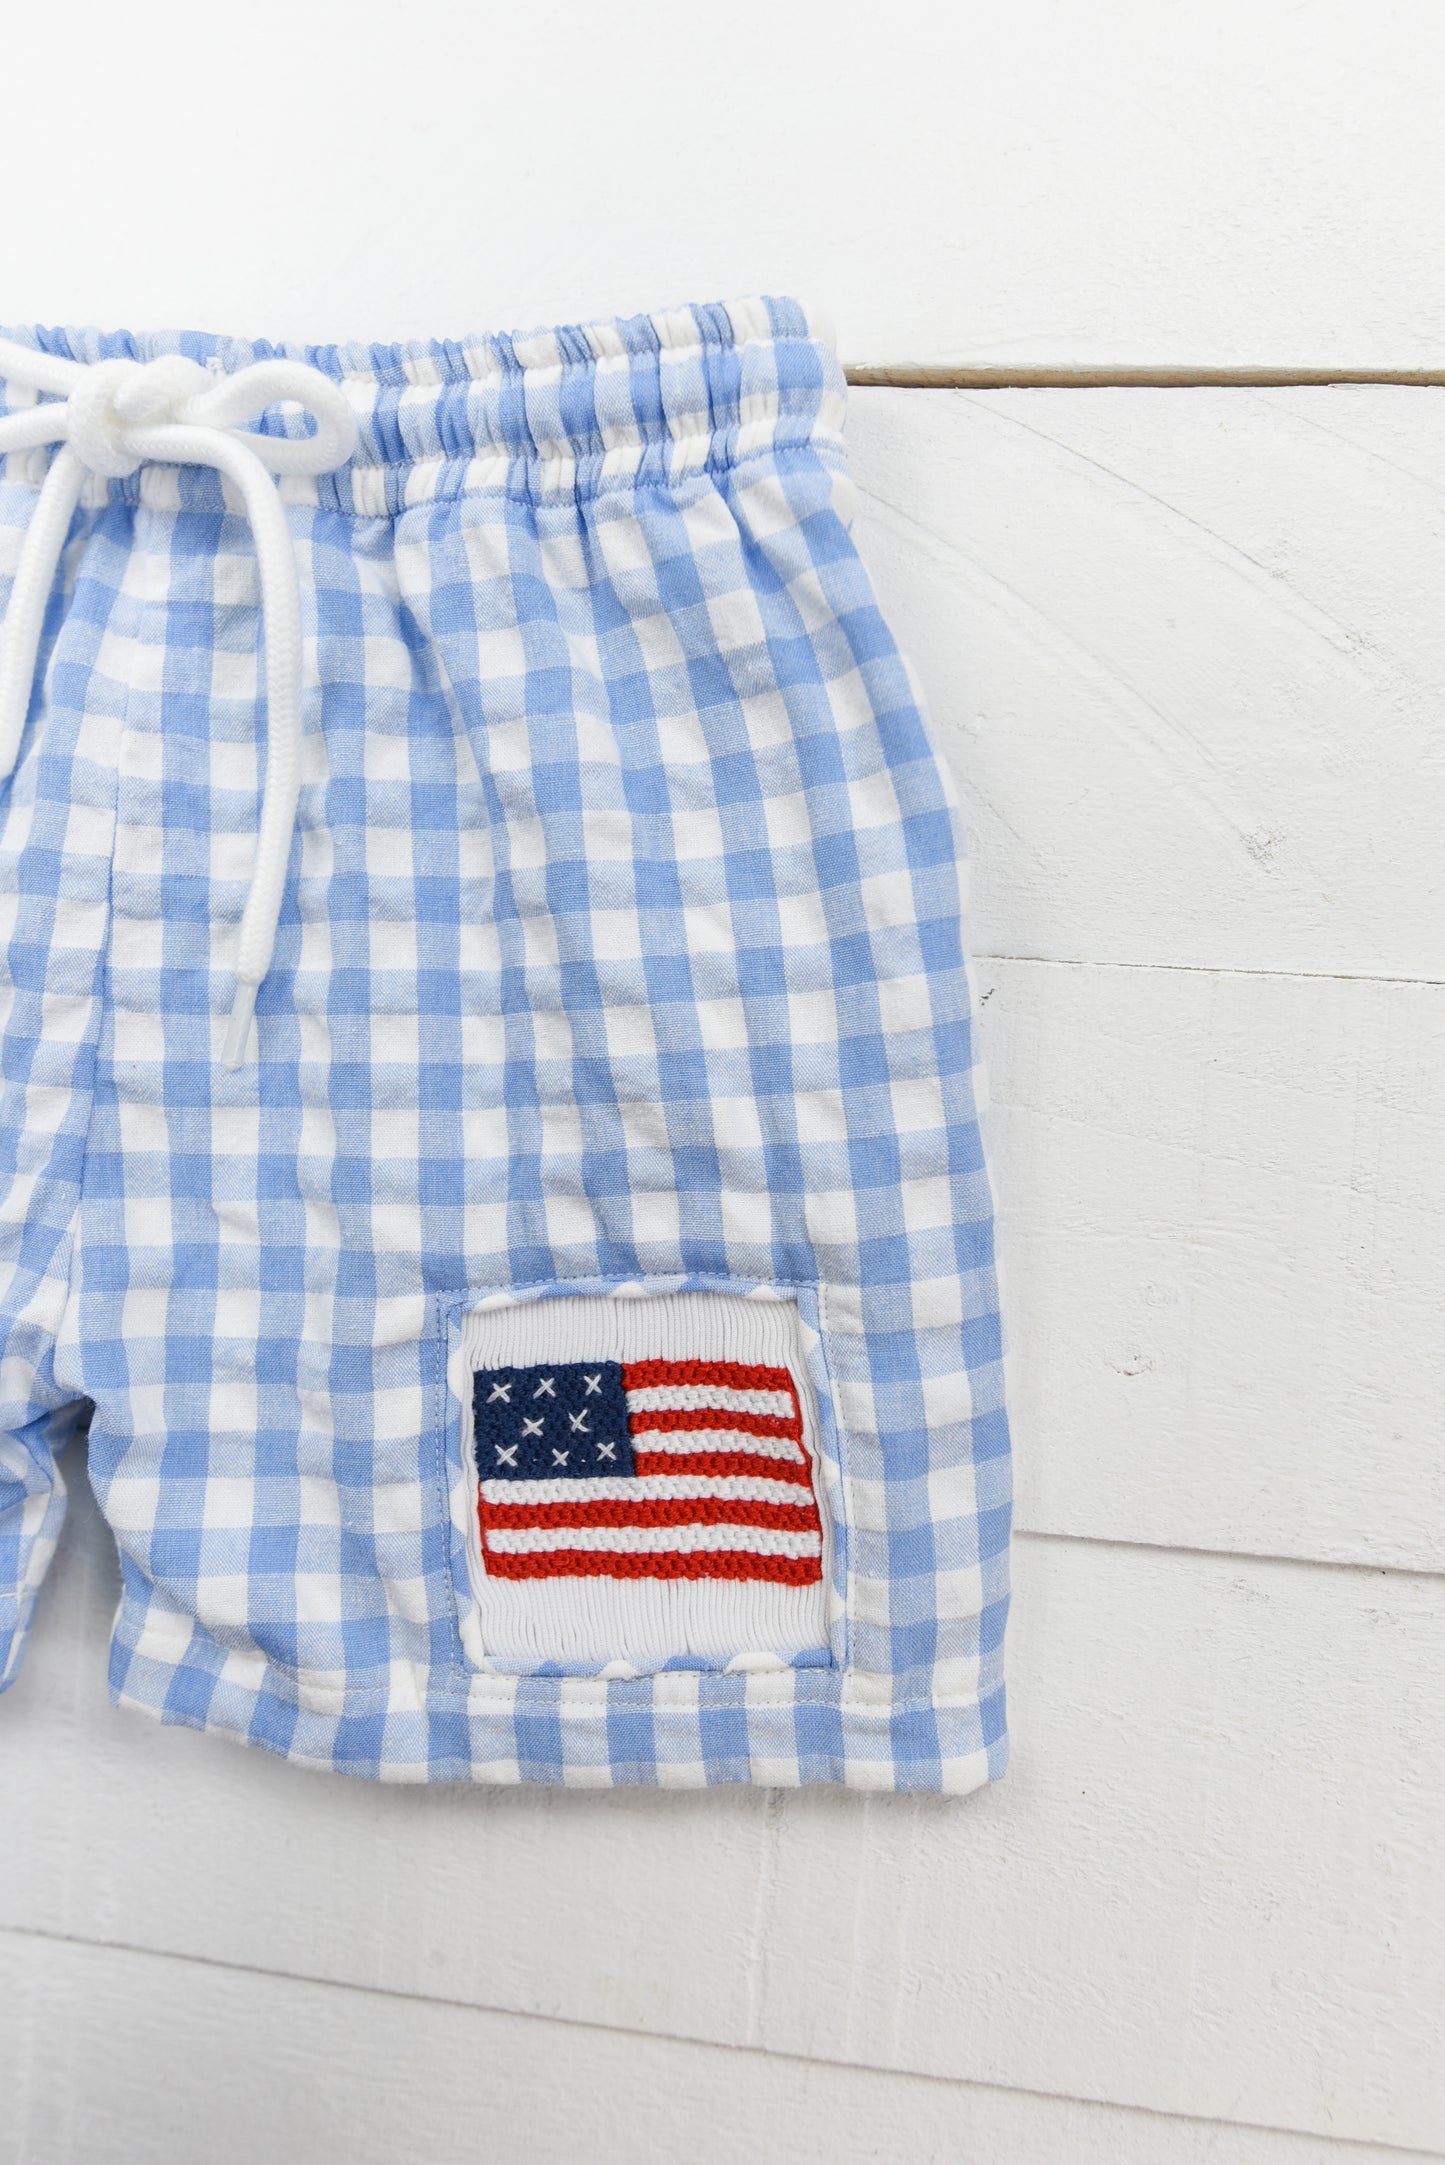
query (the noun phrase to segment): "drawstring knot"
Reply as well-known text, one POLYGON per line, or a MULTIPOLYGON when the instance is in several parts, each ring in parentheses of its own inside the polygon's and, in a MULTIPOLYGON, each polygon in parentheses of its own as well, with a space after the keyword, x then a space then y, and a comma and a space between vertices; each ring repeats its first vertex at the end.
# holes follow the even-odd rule
POLYGON ((26 532, 0 637, 0 782, 14 770, 27 718, 45 609, 87 473, 122 479, 149 463, 208 466, 232 481, 241 494, 257 554, 266 658, 267 764, 255 860, 238 943, 236 993, 221 1054, 228 1067, 240 1066, 250 1032, 256 995, 270 965, 294 831, 300 782, 302 661, 300 591, 294 552, 274 476, 332 472, 353 454, 356 420, 339 386, 307 365, 285 360, 264 361, 220 378, 180 354, 143 363, 120 358, 82 365, 0 339, 0 378, 53 397, 0 419, 0 453, 58 443, 26 532), (299 403, 317 424, 311 436, 293 439, 263 435, 238 425, 283 400, 299 403))
POLYGON ((178 354, 146 364, 119 358, 90 365, 67 399, 66 440, 87 470, 107 478, 125 478, 145 464, 145 453, 133 447, 133 431, 164 420, 179 426, 192 419, 191 403, 212 387, 214 380, 201 366, 178 354))

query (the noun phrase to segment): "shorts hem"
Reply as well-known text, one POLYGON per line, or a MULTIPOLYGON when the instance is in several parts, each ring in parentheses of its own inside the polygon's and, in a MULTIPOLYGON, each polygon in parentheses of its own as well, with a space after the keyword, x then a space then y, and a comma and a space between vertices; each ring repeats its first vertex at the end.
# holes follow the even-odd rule
POLYGON ((204 1667, 164 1662, 116 1649, 121 1676, 111 1675, 111 1700, 166 1724, 218 1733, 314 1769, 397 1784, 707 1787, 730 1784, 790 1787, 830 1784, 863 1789, 965 1794, 1003 1775, 1008 1757, 1002 1685, 978 1696, 868 1702, 849 1697, 847 1674, 803 1670, 768 1678, 769 1697, 758 1703, 758 1679, 696 1672, 600 1683, 584 1704, 568 1704, 576 1679, 489 1677, 485 1699, 476 1689, 436 1690, 415 1702, 377 1692, 348 1695, 341 1708, 304 1705, 295 1678, 269 1668, 258 1681, 237 1682, 204 1667))

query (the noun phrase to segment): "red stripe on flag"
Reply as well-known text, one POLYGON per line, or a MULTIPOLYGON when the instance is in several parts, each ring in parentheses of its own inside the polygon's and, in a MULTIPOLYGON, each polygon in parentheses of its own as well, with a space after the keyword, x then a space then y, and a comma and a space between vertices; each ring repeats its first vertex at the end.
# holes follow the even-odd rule
POLYGON ((490 1502, 483 1503, 483 1527, 508 1530, 524 1528, 641 1527, 697 1525, 733 1525, 803 1532, 822 1531, 818 1512, 810 1497, 807 1503, 785 1505, 758 1501, 709 1498, 667 1498, 633 1502, 617 1500, 566 1502, 512 1506, 490 1502))
POLYGON ((783 1369, 725 1363, 685 1362, 652 1361, 622 1365, 624 1391, 666 1387, 707 1386, 737 1390, 756 1390, 782 1392, 795 1396, 791 1374, 783 1369))
POLYGON ((638 1450, 634 1456, 634 1471, 639 1476, 663 1475, 700 1476, 746 1475, 795 1483, 811 1491, 810 1473, 806 1465, 744 1453, 712 1452, 664 1453, 638 1450))
POLYGON ((726 1429, 767 1437, 778 1436, 797 1439, 801 1432, 798 1416, 775 1416, 733 1412, 723 1408, 654 1409, 636 1410, 628 1408, 629 1424, 634 1433, 650 1430, 675 1431, 726 1429))
POLYGON ((651 1578, 693 1578, 758 1579, 796 1585, 816 1584, 822 1579, 821 1559, 762 1556, 743 1551, 657 1552, 639 1555, 572 1550, 500 1554, 487 1550, 485 1564, 490 1576, 519 1579, 561 1576, 594 1576, 624 1579, 651 1578))

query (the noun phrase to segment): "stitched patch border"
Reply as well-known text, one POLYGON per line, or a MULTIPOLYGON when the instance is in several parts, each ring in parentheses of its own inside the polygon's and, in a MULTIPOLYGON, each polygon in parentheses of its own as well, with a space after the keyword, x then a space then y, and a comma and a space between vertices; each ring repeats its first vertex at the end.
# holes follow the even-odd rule
MULTIPOLYGON (((816 1291, 789 1286, 581 1281, 539 1294, 531 1286, 449 1307, 452 1335, 445 1382, 456 1443, 449 1512, 457 1544, 459 1649, 474 1672, 616 1679, 679 1670, 760 1672, 799 1667, 845 1668, 848 1648, 846 1483, 832 1374, 816 1291), (761 1490, 725 1489, 716 1497, 639 1492, 640 1482, 684 1477, 616 1472, 624 1457, 593 1459, 594 1478, 552 1465, 553 1439, 543 1430, 546 1457, 538 1464, 536 1435, 498 1472, 497 1450, 523 1438, 491 1435, 487 1413, 493 1382, 478 1396, 476 1378, 491 1371, 583 1367, 598 1382, 606 1362, 620 1391, 622 1372, 660 1362, 663 1379, 676 1368, 784 1371, 786 1384, 773 1403, 633 1405, 625 1432, 601 1437, 658 1458, 717 1456, 698 1478, 771 1484, 761 1490), (626 1529, 578 1526, 571 1540, 612 1561, 619 1536, 634 1553, 721 1556, 739 1537, 697 1523, 703 1503, 726 1504, 732 1524, 741 1524, 740 1506, 756 1503, 802 1507, 812 1522, 755 1529, 762 1534, 808 1533, 820 1554, 782 1558, 807 1570, 801 1584, 787 1577, 685 1575, 566 1572, 511 1577, 495 1569, 479 1476, 507 1483, 513 1506, 686 1504, 694 1524, 680 1528, 671 1512, 654 1527, 626 1529), (519 1482, 575 1477, 587 1488, 522 1497, 519 1482), (740 1412, 760 1426, 696 1430, 683 1421, 740 1412), (641 1427, 642 1416, 667 1415, 674 1433, 641 1427), (764 1432, 773 1421, 796 1430, 782 1437, 764 1432), (656 1448, 670 1439, 685 1447, 680 1455, 656 1448)), ((634 1393, 667 1385, 635 1374, 634 1393)), ((579 1389, 594 1408, 604 1394, 579 1389)))

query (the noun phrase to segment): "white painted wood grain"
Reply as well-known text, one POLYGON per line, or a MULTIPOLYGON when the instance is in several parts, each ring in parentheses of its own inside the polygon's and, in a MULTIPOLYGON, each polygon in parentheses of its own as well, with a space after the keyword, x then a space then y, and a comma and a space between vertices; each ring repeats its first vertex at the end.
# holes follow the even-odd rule
POLYGON ((0 2155, 3 2165, 208 2165, 386 2165, 423 2156, 430 2164, 667 2165, 735 2165, 743 2158, 848 2165, 891 2159, 907 2165, 1061 2165, 1320 2165, 1423 2165, 1426 2154, 1152 2115, 971 2085, 930 2081, 306 1983, 168 1958, 0 1933, 0 2155))
POLYGON ((981 1023, 993 1102, 988 1124, 999 1201, 1021 1525, 1035 1530, 1445 1571, 1445 1332, 1445 985, 988 961, 980 965, 981 1023))
POLYGON ((1030 1539, 1019 1545, 1020 1597, 1012 1651, 1018 1754, 1010 1780, 969 1802, 745 1791, 696 1796, 387 1790, 298 1772, 220 1741, 155 1729, 104 1704, 101 1639, 115 1575, 87 1510, 47 1601, 28 1671, 0 1711, 0 1923, 507 2011, 1379 2143, 1445 2149, 1445 2072, 1437 2042, 1445 1974, 1445 1856, 1439 1841, 1445 1741, 1437 1710, 1445 1656, 1445 1585, 1434 1579, 1030 1539))
POLYGON ((1205 967, 1445 978, 1445 609, 1445 392, 1335 389, 1307 391, 857 392, 852 399, 849 437, 862 500, 857 534, 891 623, 916 666, 959 781, 976 846, 972 939, 981 953, 1205 967))
MULTIPOLYGON (((711 35, 661 0, 533 0, 525 8, 452 0, 255 0, 239 38, 232 13, 155 0, 125 11, 84 0, 67 12, 64 136, 47 95, 16 95, 6 106, 6 165, 15 199, 1 258, 8 318, 175 322, 290 337, 441 335, 760 290, 802 288, 831 302, 849 358, 1439 363, 1445 342, 1437 92, 1445 62, 1445 19, 1429 0, 1219 0, 1209 9, 1030 0, 992 11, 917 0, 881 13, 867 0, 782 0, 711 35)), ((46 10, 26 9, 7 25, 7 79, 43 83, 56 61, 46 10)))

